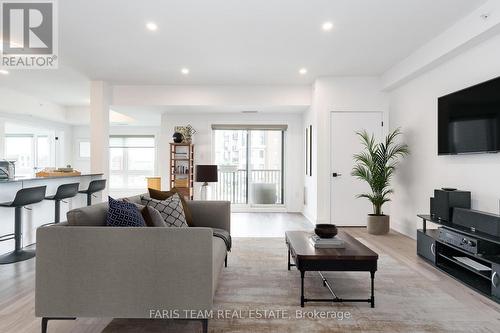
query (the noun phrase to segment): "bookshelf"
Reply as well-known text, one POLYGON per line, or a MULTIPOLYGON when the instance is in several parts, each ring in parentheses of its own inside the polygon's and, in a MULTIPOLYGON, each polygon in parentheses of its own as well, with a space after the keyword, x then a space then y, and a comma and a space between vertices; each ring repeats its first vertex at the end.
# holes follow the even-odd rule
POLYGON ((170 188, 176 187, 179 192, 183 194, 186 199, 193 200, 194 191, 193 187, 194 183, 194 145, 186 143, 170 143, 170 188))

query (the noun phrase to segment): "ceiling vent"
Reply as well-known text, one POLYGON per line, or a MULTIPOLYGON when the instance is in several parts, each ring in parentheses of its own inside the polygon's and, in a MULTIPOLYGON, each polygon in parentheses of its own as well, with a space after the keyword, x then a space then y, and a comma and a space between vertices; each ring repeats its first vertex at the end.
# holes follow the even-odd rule
POLYGON ((241 111, 241 113, 248 114, 254 114, 259 112, 256 110, 244 110, 246 111, 241 111))

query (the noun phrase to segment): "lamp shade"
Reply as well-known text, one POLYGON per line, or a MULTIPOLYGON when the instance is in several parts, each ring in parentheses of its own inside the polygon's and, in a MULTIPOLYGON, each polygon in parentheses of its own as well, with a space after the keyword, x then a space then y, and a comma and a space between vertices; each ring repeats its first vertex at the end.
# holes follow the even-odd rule
POLYGON ((196 173, 196 182, 217 182, 218 180, 218 170, 217 172, 218 166, 216 165, 196 165, 195 171, 196 173))

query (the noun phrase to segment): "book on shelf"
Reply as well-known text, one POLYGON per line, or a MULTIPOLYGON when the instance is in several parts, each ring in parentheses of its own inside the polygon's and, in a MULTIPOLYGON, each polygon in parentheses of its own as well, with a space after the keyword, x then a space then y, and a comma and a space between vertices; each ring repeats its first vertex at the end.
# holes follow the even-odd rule
POLYGON ((316 235, 312 235, 309 240, 310 243, 316 248, 344 248, 345 246, 344 241, 341 239, 337 237, 329 238, 320 238, 320 237, 316 235))

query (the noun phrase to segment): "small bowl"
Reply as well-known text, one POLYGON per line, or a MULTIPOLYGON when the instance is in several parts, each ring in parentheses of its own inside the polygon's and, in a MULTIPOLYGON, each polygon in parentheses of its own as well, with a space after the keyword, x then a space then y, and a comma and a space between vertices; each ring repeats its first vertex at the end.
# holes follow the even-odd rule
POLYGON ((314 230, 316 235, 320 237, 321 238, 333 238, 338 232, 336 225, 332 224, 316 224, 316 228, 314 230))

